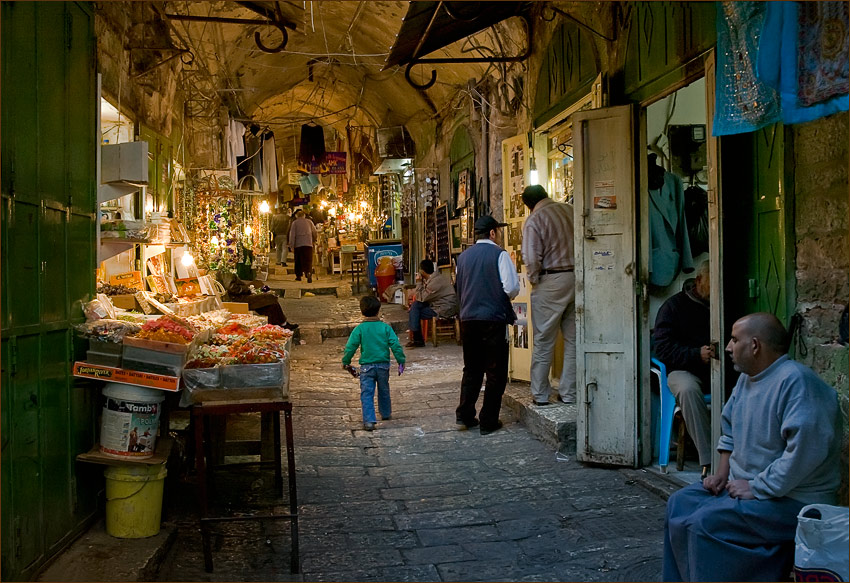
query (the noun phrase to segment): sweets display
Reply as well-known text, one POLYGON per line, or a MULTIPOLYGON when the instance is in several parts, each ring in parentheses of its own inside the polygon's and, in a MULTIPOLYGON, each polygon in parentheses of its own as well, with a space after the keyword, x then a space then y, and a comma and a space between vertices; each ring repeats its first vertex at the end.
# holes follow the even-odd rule
POLYGON ((171 342, 181 344, 190 344, 199 331, 194 325, 187 320, 173 315, 166 315, 145 323, 134 337, 163 342, 171 342))

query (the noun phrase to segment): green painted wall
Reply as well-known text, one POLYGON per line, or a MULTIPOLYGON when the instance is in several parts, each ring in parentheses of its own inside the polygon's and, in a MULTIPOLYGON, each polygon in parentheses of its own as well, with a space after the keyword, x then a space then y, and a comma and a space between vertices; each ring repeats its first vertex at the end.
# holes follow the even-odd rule
POLYGON ((2 122, 2 231, 0 235, 2 355, 2 390, 0 394, 1 475, 2 579, 28 579, 94 515, 102 482, 99 472, 76 464, 75 456, 95 444, 96 396, 90 388, 76 386, 69 372, 77 351, 71 326, 83 320, 81 302, 94 292, 95 244, 95 189, 96 88, 92 7, 87 3, 61 2, 54 3, 2 2, 2 81, 2 122))

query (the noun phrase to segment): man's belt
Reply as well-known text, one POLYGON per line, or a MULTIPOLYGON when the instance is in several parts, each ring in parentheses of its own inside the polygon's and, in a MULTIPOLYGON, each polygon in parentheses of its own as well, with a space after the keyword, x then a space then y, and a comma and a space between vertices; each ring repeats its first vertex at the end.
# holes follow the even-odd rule
POLYGON ((540 271, 539 273, 542 275, 561 273, 573 272, 575 268, 568 268, 564 269, 550 269, 546 270, 546 269, 540 271))

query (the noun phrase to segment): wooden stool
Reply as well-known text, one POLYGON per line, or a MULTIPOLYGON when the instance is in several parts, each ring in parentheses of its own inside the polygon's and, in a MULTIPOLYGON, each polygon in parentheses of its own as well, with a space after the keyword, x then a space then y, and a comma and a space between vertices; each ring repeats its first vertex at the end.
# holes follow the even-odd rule
POLYGON ((441 318, 438 317, 423 321, 423 337, 427 337, 428 326, 427 322, 433 321, 431 328, 431 339, 434 347, 438 346, 438 338, 450 338, 454 337, 459 346, 461 342, 460 327, 458 318, 441 318))

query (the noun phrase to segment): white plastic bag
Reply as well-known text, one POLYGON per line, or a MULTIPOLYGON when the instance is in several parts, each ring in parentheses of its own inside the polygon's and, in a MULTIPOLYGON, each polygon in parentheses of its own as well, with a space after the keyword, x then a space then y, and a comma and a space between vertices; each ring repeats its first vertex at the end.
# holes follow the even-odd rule
POLYGON ((796 545, 794 567, 795 581, 840 581, 847 582, 850 575, 850 559, 848 551, 850 547, 850 508, 820 504, 812 504, 803 507, 798 515, 798 523, 795 540, 796 545))

